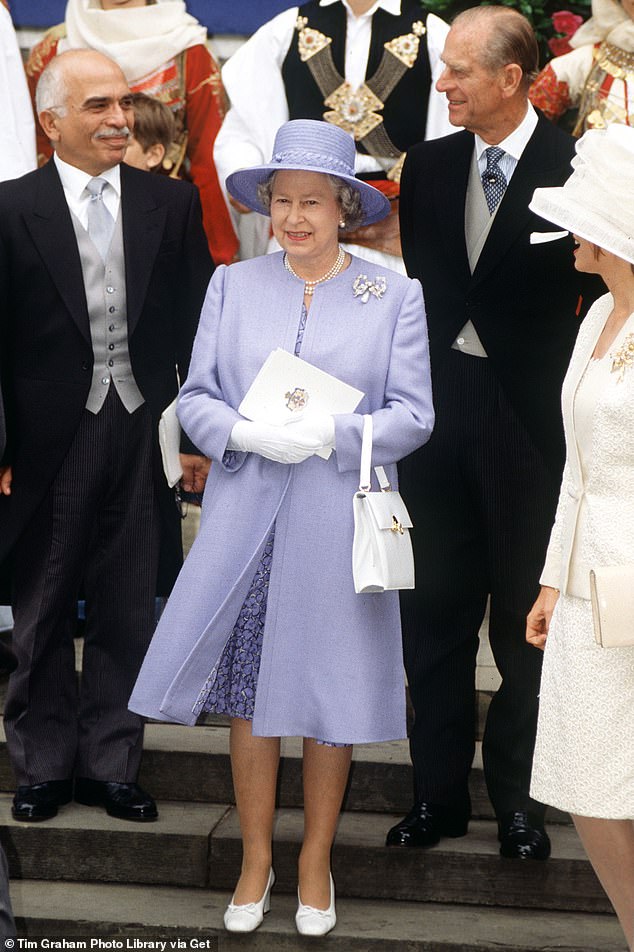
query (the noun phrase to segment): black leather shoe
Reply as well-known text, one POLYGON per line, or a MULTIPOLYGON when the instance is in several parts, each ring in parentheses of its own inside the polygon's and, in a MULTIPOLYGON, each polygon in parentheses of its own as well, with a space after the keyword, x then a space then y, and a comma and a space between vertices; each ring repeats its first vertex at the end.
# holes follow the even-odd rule
POLYGON ((547 860, 551 851, 550 840, 541 822, 526 811, 515 811, 506 814, 498 820, 498 837, 500 844, 500 855, 509 858, 547 860))
POLYGON ((100 781, 84 778, 75 778, 75 801, 82 804, 92 806, 103 806, 109 815, 121 819, 137 821, 152 821, 157 819, 158 813, 155 802, 152 798, 135 783, 100 781))
POLYGON ((55 780, 32 785, 18 785, 13 801, 12 814, 15 820, 36 822, 52 818, 57 814, 59 806, 69 803, 72 799, 72 780, 55 780))
POLYGON ((466 835, 468 828, 469 814, 458 810, 424 801, 419 801, 402 821, 390 829, 386 838, 386 846, 394 846, 420 848, 430 847, 438 843, 442 836, 457 838, 466 835))

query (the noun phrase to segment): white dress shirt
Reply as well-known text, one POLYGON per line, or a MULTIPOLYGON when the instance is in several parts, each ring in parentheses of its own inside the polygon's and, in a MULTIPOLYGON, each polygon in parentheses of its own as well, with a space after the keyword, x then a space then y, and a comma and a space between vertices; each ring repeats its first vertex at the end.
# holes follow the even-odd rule
POLYGON ((83 227, 87 230, 88 224, 88 206, 92 196, 86 191, 86 184, 94 177, 102 178, 108 183, 103 192, 103 202, 116 222, 119 212, 121 188, 120 181, 120 169, 118 164, 103 172, 98 176, 93 176, 67 163, 54 152, 54 161, 61 180, 65 196, 69 209, 78 219, 83 227))

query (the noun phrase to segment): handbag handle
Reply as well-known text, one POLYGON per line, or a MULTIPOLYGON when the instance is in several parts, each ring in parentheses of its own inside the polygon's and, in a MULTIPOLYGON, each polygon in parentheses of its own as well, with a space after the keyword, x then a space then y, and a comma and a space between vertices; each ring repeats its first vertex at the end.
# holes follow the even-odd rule
MULTIPOLYGON (((371 477, 370 473, 373 438, 373 420, 372 416, 368 414, 363 414, 363 426, 361 456, 359 490, 363 492, 369 492, 371 489, 371 477)), ((384 469, 383 466, 376 466, 374 469, 381 491, 386 492, 391 491, 391 486, 384 469)))

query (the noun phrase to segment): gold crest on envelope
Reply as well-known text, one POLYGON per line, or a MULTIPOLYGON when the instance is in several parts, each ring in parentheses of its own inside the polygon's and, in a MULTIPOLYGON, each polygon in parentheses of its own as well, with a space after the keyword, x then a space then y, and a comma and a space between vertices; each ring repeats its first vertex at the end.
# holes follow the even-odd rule
POLYGON ((286 407, 292 412, 296 412, 302 410, 307 406, 309 399, 309 394, 307 390, 300 388, 295 388, 294 390, 285 392, 286 407))

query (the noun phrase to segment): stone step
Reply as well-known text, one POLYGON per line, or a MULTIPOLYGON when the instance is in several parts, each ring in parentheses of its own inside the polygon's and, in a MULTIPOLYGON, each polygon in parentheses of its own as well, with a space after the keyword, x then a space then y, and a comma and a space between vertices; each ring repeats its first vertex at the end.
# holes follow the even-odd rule
MULTIPOLYGON (((228 951, 248 949, 252 952, 299 952, 327 948, 333 952, 493 952, 543 952, 560 949, 569 952, 625 952, 626 947, 614 916, 454 906, 405 902, 370 901, 342 898, 337 901, 338 926, 324 941, 299 938, 294 927, 295 897, 273 890, 271 911, 258 931, 246 937, 228 935, 222 928, 222 915, 231 893, 187 888, 25 881, 12 882, 11 894, 20 936, 119 938, 123 949, 133 949, 133 937, 149 940, 180 938, 186 950, 228 951)), ((169 944, 164 952, 173 952, 169 944)))
MULTIPOLYGON (((388 849, 384 846, 385 832, 396 818, 385 814, 347 812, 341 816, 333 853, 333 867, 340 895, 355 898, 507 906, 605 913, 610 907, 586 859, 573 827, 552 826, 553 855, 547 863, 504 860, 499 855, 494 822, 472 821, 468 837, 444 841, 429 851, 388 849)), ((0 833, 8 859, 12 878, 127 883, 231 889, 239 875, 241 846, 236 808, 227 805, 162 802, 157 823, 135 824, 108 817, 103 810, 72 804, 60 808, 58 817, 40 824, 17 823, 10 815, 11 796, 3 794, 0 799, 0 833)), ((275 865, 279 892, 295 892, 296 866, 303 829, 302 810, 280 809, 276 815, 274 839, 275 865)))
MULTIPOLYGON (((496 825, 486 821, 471 822, 469 836, 457 839, 445 839, 436 847, 425 850, 389 849, 384 846, 385 834, 394 818, 375 814, 345 813, 341 816, 333 852, 333 868, 340 895, 357 898, 504 906, 574 911, 607 912, 610 906, 594 874, 573 828, 564 826, 551 827, 553 851, 548 863, 502 859, 499 855, 496 825)), ((231 888, 240 869, 241 849, 237 813, 232 809, 226 813, 210 839, 210 858, 211 882, 214 887, 231 888)), ((276 817, 274 846, 275 866, 280 891, 295 890, 297 859, 303 831, 302 811, 280 809, 276 817)))
MULTIPOLYGON (((229 757, 229 730, 225 723, 213 726, 183 727, 176 725, 148 724, 146 728, 144 750, 139 782, 158 799, 200 802, 232 803, 234 799, 229 757)), ((412 774, 407 741, 398 741, 381 744, 360 745, 354 748, 350 781, 344 805, 345 810, 405 815, 410 810, 412 799, 412 774)), ((281 758, 278 801, 281 807, 300 807, 303 803, 301 779, 301 738, 283 738, 281 758)), ((470 783, 474 817, 491 819, 493 815, 482 772, 481 749, 478 743, 470 783)), ((15 789, 15 781, 7 756, 3 729, 0 724, 0 791, 9 793, 15 789)), ((568 815, 553 810, 548 813, 550 822, 569 822, 568 815)))
MULTIPOLYGON (((194 729, 174 725, 148 724, 146 728, 144 750, 139 782, 158 799, 226 803, 234 802, 229 756, 229 731, 227 725, 199 726, 194 729)), ((350 781, 344 805, 345 810, 404 814, 410 809, 412 794, 412 775, 407 741, 398 741, 382 744, 358 745, 354 750, 350 781)), ((277 802, 283 807, 300 807, 303 802, 301 779, 301 738, 283 738, 277 802)), ((482 772, 481 749, 478 743, 470 783, 474 817, 491 819, 493 815, 482 772)), ((15 780, 7 756, 3 730, 0 724, 0 792, 12 792, 15 788, 15 780)), ((568 815, 551 809, 548 814, 549 822, 570 822, 568 815)))

